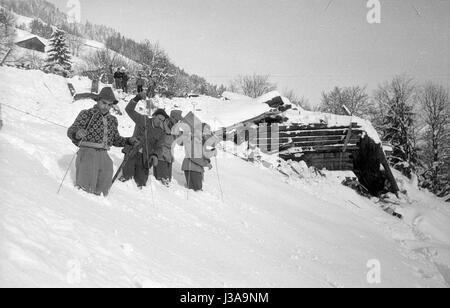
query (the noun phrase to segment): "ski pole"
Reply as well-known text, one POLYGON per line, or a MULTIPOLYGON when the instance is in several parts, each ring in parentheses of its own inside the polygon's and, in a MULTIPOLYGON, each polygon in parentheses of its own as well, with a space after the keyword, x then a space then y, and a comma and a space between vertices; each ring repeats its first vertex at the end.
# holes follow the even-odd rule
POLYGON ((59 188, 57 192, 57 194, 59 194, 62 188, 64 182, 68 174, 68 172, 69 172, 74 160, 77 155, 78 151, 73 155, 73 156, 70 163, 60 184, 59 188))
POLYGON ((216 170, 218 181, 219 189, 221 193, 221 197, 223 203, 224 201, 224 196, 223 192, 220 178, 219 171, 217 156, 215 156, 216 170))
POLYGON ((149 153, 148 148, 148 142, 147 138, 148 136, 147 117, 145 117, 145 141, 147 160, 147 167, 149 171, 150 191, 151 189, 152 203, 154 207, 156 207, 156 203, 155 202, 153 189, 152 182, 152 178, 151 180, 152 175, 150 175, 150 162, 148 158, 149 153))

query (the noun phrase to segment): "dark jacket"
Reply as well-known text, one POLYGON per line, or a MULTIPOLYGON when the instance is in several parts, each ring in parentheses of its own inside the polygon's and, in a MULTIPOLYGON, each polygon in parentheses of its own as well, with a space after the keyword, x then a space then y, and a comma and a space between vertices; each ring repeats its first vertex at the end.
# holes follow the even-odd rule
POLYGON ((145 84, 145 79, 141 77, 140 79, 139 76, 136 80, 136 85, 139 86, 144 86, 145 84))
POLYGON ((136 124, 133 136, 137 138, 141 142, 142 146, 143 155, 144 161, 144 166, 147 166, 149 158, 153 155, 157 156, 159 160, 162 151, 163 153, 162 144, 163 144, 162 140, 165 134, 163 130, 159 127, 155 127, 153 119, 139 113, 135 110, 137 103, 133 98, 128 104, 125 109, 127 113, 130 117, 136 124))
POLYGON ((109 114, 103 115, 96 105, 93 108, 81 111, 72 126, 68 130, 67 134, 74 144, 78 146, 81 140, 76 138, 76 133, 81 129, 87 130, 87 134, 80 146, 95 148, 108 149, 112 146, 123 147, 129 144, 129 138, 121 137, 118 130, 118 121, 113 115, 109 114), (105 131, 106 133, 106 139, 105 136, 105 131))
POLYGON ((158 152, 158 156, 159 160, 164 161, 169 163, 173 163, 174 159, 173 155, 172 154, 172 147, 175 142, 176 138, 176 136, 171 134, 171 129, 173 125, 167 124, 171 120, 167 119, 166 122, 166 128, 162 137, 160 140, 160 152, 158 152))

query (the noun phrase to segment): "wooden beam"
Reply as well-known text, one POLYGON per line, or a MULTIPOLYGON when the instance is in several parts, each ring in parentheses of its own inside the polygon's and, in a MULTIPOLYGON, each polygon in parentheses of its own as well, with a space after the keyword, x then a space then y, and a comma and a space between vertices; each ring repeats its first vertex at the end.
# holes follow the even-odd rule
MULTIPOLYGON (((345 141, 343 137, 339 139, 333 138, 334 139, 328 138, 310 138, 306 139, 290 138, 269 139, 269 138, 260 139, 258 140, 260 144, 267 144, 272 143, 285 144, 294 143, 300 145, 313 145, 322 143, 331 145, 336 144, 340 144, 345 145, 345 141)), ((362 138, 352 138, 346 143, 351 144, 358 144, 362 138)), ((250 143, 257 144, 257 138, 250 140, 250 143)))
MULTIPOLYGON (((343 145, 339 145, 341 146, 327 146, 307 147, 294 147, 289 149, 289 151, 293 151, 297 150, 297 151, 293 153, 307 153, 311 152, 322 153, 329 153, 342 152, 343 145)), ((355 145, 350 145, 347 147, 347 151, 357 151, 359 150, 359 146, 355 145)))
POLYGON ((350 127, 347 134, 345 141, 343 152, 346 152, 346 149, 351 137, 352 133, 352 126, 350 126, 350 127))
MULTIPOLYGON (((280 135, 283 136, 289 136, 287 137, 296 136, 311 136, 332 135, 342 135, 346 136, 347 132, 348 132, 349 128, 346 128, 342 129, 332 129, 310 130, 302 130, 284 131, 280 131, 280 135)), ((361 135, 365 132, 364 131, 360 129, 352 129, 352 131, 356 134, 361 135)))
MULTIPOLYGON (((309 136, 301 135, 297 136, 293 135, 288 136, 282 135, 280 134, 279 138, 282 139, 291 139, 294 141, 299 142, 303 141, 324 140, 329 140, 344 141, 346 136, 347 135, 323 135, 309 136)), ((353 133, 351 135, 351 139, 360 139, 361 137, 362 136, 357 134, 353 133)))
POLYGON ((393 174, 391 169, 384 152, 381 144, 379 144, 378 147, 378 152, 377 154, 380 160, 382 165, 387 173, 388 179, 390 182, 394 191, 393 191, 397 196, 398 198, 398 193, 400 190, 393 174))
MULTIPOLYGON (((333 129, 338 130, 343 129, 347 129, 350 127, 348 126, 330 126, 326 124, 306 125, 302 125, 294 124, 292 125, 286 126, 280 125, 279 128, 280 131, 310 130, 314 130, 333 129)), ((359 129, 363 128, 356 123, 352 123, 352 128, 361 128, 359 129)))
POLYGON ((10 48, 2 60, 0 64, 0 66, 3 66, 6 60, 12 51, 12 48, 10 48))

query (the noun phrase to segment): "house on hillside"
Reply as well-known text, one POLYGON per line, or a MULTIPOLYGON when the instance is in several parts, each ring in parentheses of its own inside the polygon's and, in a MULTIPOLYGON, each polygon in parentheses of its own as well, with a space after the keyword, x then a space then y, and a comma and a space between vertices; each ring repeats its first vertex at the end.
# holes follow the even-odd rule
POLYGON ((47 46, 45 42, 37 36, 30 36, 28 37, 22 38, 18 38, 15 42, 16 45, 23 48, 43 53, 47 52, 46 51, 46 46, 47 46))

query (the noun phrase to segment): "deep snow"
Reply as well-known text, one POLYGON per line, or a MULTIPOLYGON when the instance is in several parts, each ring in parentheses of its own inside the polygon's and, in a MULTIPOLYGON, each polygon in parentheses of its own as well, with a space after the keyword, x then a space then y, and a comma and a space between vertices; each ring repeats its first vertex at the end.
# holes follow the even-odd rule
MULTIPOLYGON (((140 192, 132 182, 115 184, 108 198, 91 196, 73 188, 74 165, 60 195, 55 193, 76 149, 66 136, 66 129, 1 105, 1 115, 4 125, 0 132, 0 286, 110 287, 371 287, 448 287, 450 258, 450 215, 448 205, 428 193, 418 190, 409 182, 397 175, 409 195, 400 199, 397 208, 406 218, 399 220, 385 213, 375 201, 366 199, 340 184, 345 174, 328 172, 325 178, 304 169, 301 176, 288 177, 260 164, 252 164, 230 154, 221 153, 213 170, 206 173, 205 192, 186 192, 180 166, 183 151, 178 147, 172 186, 168 189, 152 180, 152 185, 140 192), (372 285, 367 283, 368 261, 376 259, 381 263, 381 283, 372 285), (223 201, 219 187, 223 187, 223 201)), ((72 102, 65 79, 37 71, 26 71, 0 67, 0 103, 9 105, 67 127, 72 123, 79 111, 92 106, 92 101, 72 102)), ((229 112, 224 104, 215 104, 217 100, 201 97, 160 103, 176 105, 186 112, 194 109, 192 102, 204 102, 208 114, 229 112)), ((118 117, 122 134, 129 137, 133 128, 131 120, 125 115, 118 117)), ((110 152, 116 168, 123 158, 119 148, 110 152)), ((89 88, 88 80, 73 78, 76 89, 89 88)), ((126 102, 122 101, 119 106, 123 110, 126 102)))

